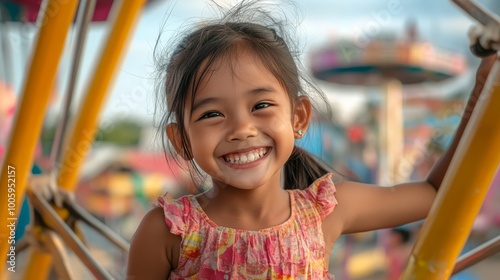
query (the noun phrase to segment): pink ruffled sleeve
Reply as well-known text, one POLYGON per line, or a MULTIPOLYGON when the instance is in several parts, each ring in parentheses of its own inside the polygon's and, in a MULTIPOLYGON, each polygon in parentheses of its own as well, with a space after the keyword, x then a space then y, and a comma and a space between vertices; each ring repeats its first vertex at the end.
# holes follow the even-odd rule
POLYGON ((332 179, 333 174, 328 173, 315 181, 305 190, 310 198, 314 203, 316 209, 320 216, 321 220, 323 220, 333 211, 335 207, 338 203, 335 197, 336 189, 332 179))
POLYGON ((158 202, 154 204, 158 207, 162 207, 164 212, 165 221, 170 230, 172 234, 184 236, 186 232, 189 215, 190 208, 189 204, 188 197, 183 197, 178 199, 174 199, 163 197, 159 197, 158 202))

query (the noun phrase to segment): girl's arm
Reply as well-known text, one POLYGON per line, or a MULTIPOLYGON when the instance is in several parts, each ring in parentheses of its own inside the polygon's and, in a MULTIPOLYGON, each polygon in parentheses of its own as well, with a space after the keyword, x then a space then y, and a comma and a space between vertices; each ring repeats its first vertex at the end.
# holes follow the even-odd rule
POLYGON ((483 58, 476 73, 476 78, 475 85, 466 106, 460 123, 455 134, 455 136, 449 148, 433 168, 428 175, 427 181, 437 190, 441 184, 456 149, 475 106, 480 96, 489 73, 494 63, 497 59, 497 55, 492 49, 494 45, 500 43, 500 31, 496 25, 490 25, 486 27, 480 25, 476 25, 470 28, 468 34, 469 44, 473 53, 483 58))
POLYGON ((339 234, 366 231, 389 227, 393 227, 425 218, 431 206, 448 167, 476 103, 480 95, 490 69, 497 56, 490 56, 482 60, 476 75, 476 82, 453 140, 448 149, 442 157, 431 170, 426 181, 401 184, 390 187, 380 187, 346 181, 338 185, 336 196, 338 203, 335 210, 326 220, 324 224, 324 229, 334 240, 339 234))
POLYGON ((127 272, 127 279, 133 280, 148 279, 167 279, 172 268, 171 262, 174 258, 173 254, 175 248, 178 248, 180 243, 180 237, 172 234, 169 229, 164 220, 163 208, 156 207, 146 214, 134 235, 132 239, 129 254, 127 272))
POLYGON ((445 153, 435 165, 427 176, 427 180, 436 190, 439 188, 454 154, 475 106, 480 96, 490 70, 497 57, 496 55, 492 55, 481 60, 481 63, 476 73, 476 79, 474 88, 468 101, 452 142, 445 153))

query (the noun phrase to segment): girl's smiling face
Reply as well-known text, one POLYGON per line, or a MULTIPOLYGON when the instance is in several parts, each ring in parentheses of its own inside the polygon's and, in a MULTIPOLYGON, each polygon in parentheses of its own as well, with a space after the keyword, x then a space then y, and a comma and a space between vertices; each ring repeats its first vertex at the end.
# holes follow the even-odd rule
MULTIPOLYGON (((185 111, 185 131, 193 157, 198 166, 213 178, 214 184, 227 185, 242 189, 253 189, 265 185, 279 185, 280 171, 292 152, 297 129, 305 131, 310 114, 304 113, 310 104, 306 98, 298 98, 293 109, 291 99, 281 84, 259 59, 247 48, 238 46, 234 54, 225 56, 209 66, 194 95, 194 100, 187 100, 185 111)), ((179 141, 169 136, 174 144, 179 141)))

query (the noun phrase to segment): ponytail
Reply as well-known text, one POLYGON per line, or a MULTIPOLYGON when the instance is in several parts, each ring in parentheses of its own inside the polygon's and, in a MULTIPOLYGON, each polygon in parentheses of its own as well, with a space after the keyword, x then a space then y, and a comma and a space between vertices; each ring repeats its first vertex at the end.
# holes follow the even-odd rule
POLYGON ((326 174, 334 171, 318 159, 301 148, 295 146, 290 157, 284 167, 284 189, 305 189, 317 179, 326 174))

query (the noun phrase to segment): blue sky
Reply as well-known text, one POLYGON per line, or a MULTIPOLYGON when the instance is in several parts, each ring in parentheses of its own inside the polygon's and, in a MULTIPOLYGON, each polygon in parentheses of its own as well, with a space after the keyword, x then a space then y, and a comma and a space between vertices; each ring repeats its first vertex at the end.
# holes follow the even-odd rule
MULTIPOLYGON (((405 23, 410 19, 416 20, 421 39, 432 43, 439 48, 454 52, 468 53, 466 32, 473 22, 450 1, 437 0, 351 0, 347 1, 323 0, 296 0, 302 12, 302 22, 298 34, 305 54, 312 49, 332 40, 347 38, 360 40, 378 35, 380 32, 393 33, 397 36, 403 36, 405 23)), ((128 50, 111 89, 108 102, 102 116, 102 120, 131 118, 150 121, 154 113, 154 73, 153 50, 158 34, 163 31, 162 40, 167 41, 182 25, 194 23, 198 20, 212 15, 206 0, 170 0, 149 4, 142 14, 131 40, 128 50), (166 18, 166 25, 162 28, 166 18)), ((93 24, 85 51, 85 57, 78 85, 77 93, 79 96, 84 89, 100 48, 105 38, 107 28, 107 24, 93 24)), ((14 81, 17 91, 21 86, 23 68, 27 55, 19 52, 18 45, 27 45, 28 47, 32 44, 34 31, 23 30, 20 35, 19 28, 12 27, 10 35, 11 43, 15 50, 13 58, 20 62, 14 69, 15 77, 14 81)), ((61 68, 61 73, 67 73, 69 56, 65 55, 61 68)), ((492 8, 496 0, 484 0, 480 3, 492 8)), ((351 100, 344 96, 347 103, 358 102, 362 95, 350 94, 358 97, 351 100)), ((64 74, 60 74, 60 92, 64 89, 65 81, 64 74)), ((235 3, 230 0, 219 0, 220 4, 235 3)), ((52 114, 58 110, 56 106, 51 110, 52 114)), ((335 94, 336 89, 329 89, 335 94)), ((341 91, 349 91, 343 87, 341 91)))

